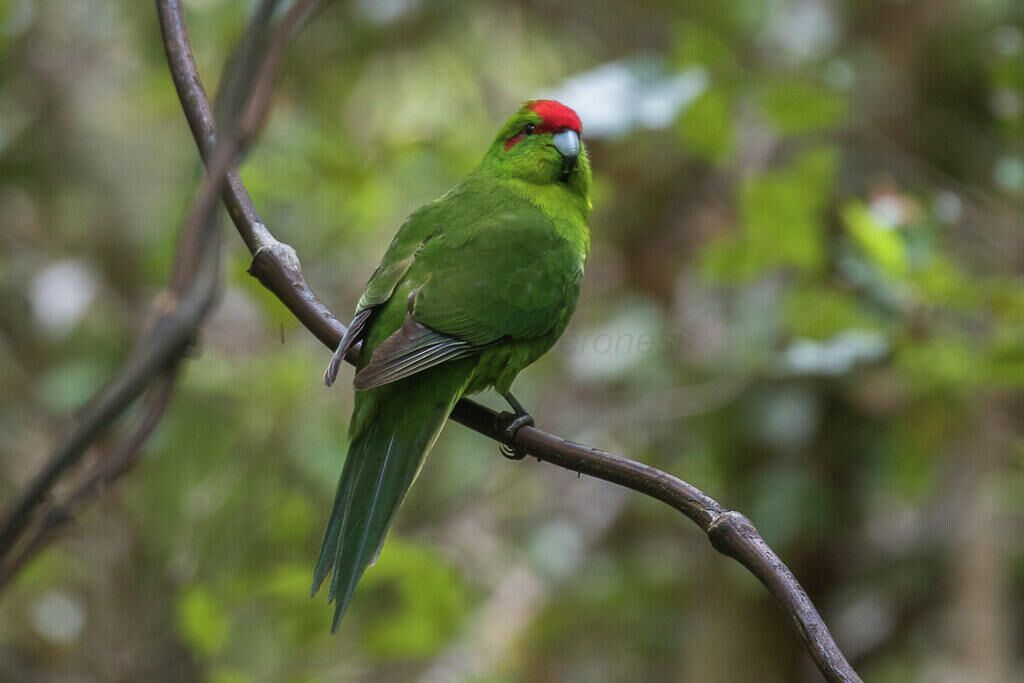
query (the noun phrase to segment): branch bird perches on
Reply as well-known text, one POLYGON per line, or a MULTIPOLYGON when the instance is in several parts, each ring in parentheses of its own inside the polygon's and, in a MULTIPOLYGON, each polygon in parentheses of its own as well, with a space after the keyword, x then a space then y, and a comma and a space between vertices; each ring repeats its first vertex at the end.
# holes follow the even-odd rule
MULTIPOLYGON (((747 517, 724 507, 692 485, 654 467, 564 439, 527 425, 517 430, 509 442, 497 413, 473 401, 462 399, 451 414, 452 419, 492 439, 550 463, 632 489, 666 503, 688 517, 707 534, 714 548, 742 564, 769 590, 787 616, 821 672, 828 681, 861 681, 830 635, 829 630, 794 575, 767 544, 747 517)), ((295 250, 275 238, 261 220, 244 185, 233 172, 224 193, 224 202, 244 242, 254 256, 249 272, 282 301, 298 320, 330 349, 336 348, 346 329, 313 292, 305 281, 295 250)), ((216 135, 213 117, 194 61, 179 0, 157 0, 169 64, 187 118, 201 152, 206 155, 216 135)))
MULTIPOLYGON (((336 348, 346 329, 306 284, 295 250, 272 235, 258 213, 233 164, 239 150, 253 138, 266 115, 274 69, 290 37, 317 8, 318 0, 297 0, 278 24, 278 30, 267 40, 261 68, 253 72, 234 132, 228 131, 218 145, 218 132, 214 113, 199 76, 186 29, 181 0, 156 0, 168 64, 186 117, 208 172, 200 196, 202 200, 219 190, 223 203, 253 258, 249 272, 282 301, 298 320, 330 349, 336 348)), ((654 467, 553 435, 531 426, 523 426, 510 436, 498 414, 475 402, 463 399, 450 415, 454 420, 503 445, 561 467, 620 485, 661 501, 687 516, 706 534, 715 550, 738 561, 768 589, 827 681, 857 682, 861 680, 840 650, 824 622, 799 582, 744 515, 726 508, 694 486, 654 467)), ((179 339, 183 330, 193 332, 201 323, 215 287, 202 288, 197 313, 175 329, 174 348, 135 372, 130 390, 118 395, 117 405, 104 405, 102 418, 90 423, 88 432, 75 431, 74 458, 54 456, 0 525, 0 559, 7 559, 51 489, 92 442, 131 404, 141 391, 168 373, 168 363, 177 361, 186 342, 179 339)), ((76 509, 128 469, 119 460, 100 471, 102 485, 84 486, 69 509, 76 509)), ((43 537, 33 537, 15 566, 19 567, 52 538, 54 529, 70 518, 57 516, 43 537)), ((209 214, 207 202, 199 201, 187 226, 202 225, 209 214)), ((175 286, 194 281, 206 271, 175 270, 175 286)), ((160 399, 154 402, 162 413, 173 377, 157 385, 160 399)), ((213 253, 216 239, 190 242, 189 250, 203 247, 213 253)), ((143 424, 150 431, 159 419, 159 413, 143 424)), ((9 576, 0 571, 0 588, 9 576)))

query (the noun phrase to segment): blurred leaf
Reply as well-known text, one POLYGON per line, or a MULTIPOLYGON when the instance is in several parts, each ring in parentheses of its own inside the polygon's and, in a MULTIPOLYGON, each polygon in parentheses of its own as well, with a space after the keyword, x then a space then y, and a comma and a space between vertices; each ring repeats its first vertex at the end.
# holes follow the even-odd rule
POLYGON ((287 492, 274 507, 274 513, 268 523, 268 534, 273 542, 288 544, 294 546, 310 536, 318 523, 318 514, 309 499, 294 492, 287 492))
POLYGON ((312 575, 310 566, 296 564, 288 564, 276 568, 269 578, 259 584, 254 589, 279 598, 293 600, 298 596, 305 596, 308 592, 312 575))
POLYGON ((959 415, 956 403, 943 399, 937 400, 928 398, 910 405, 904 413, 904 419, 891 425, 885 432, 884 439, 885 448, 878 458, 880 477, 876 490, 883 491, 891 490, 907 501, 924 501, 941 485, 943 473, 939 466, 946 455, 945 448, 958 431, 965 427, 963 416, 959 415))
POLYGON ((978 304, 977 298, 978 294, 976 284, 965 275, 962 270, 940 254, 934 254, 924 266, 917 269, 914 275, 914 281, 926 301, 952 309, 975 310, 978 304))
POLYGON ((849 202, 839 211, 844 225, 855 241, 873 262, 886 273, 894 277, 905 277, 908 270, 905 246, 897 230, 880 224, 862 202, 849 202))
POLYGON ((737 67, 734 50, 727 41, 709 28, 696 23, 687 22, 677 26, 673 48, 673 64, 681 70, 693 66, 701 66, 716 72, 735 70, 737 67))
POLYGON ((802 287, 791 292, 788 297, 785 306, 787 325, 792 336, 821 340, 828 339, 843 331, 854 329, 872 329, 878 326, 879 321, 863 309, 858 299, 851 294, 823 287, 817 284, 802 287))
POLYGON ((976 345, 968 343, 965 339, 950 335, 937 335, 926 341, 903 347, 897 355, 897 364, 911 378, 919 392, 943 392, 962 393, 976 390, 988 378, 987 358, 979 353, 976 345))
POLYGON ((722 89, 712 88, 706 91, 684 110, 677 122, 676 129, 682 140, 685 147, 692 153, 713 163, 722 163, 732 155, 734 147, 732 116, 729 99, 722 89))
POLYGON ((989 372, 990 380, 994 386, 1014 388, 1024 386, 1024 343, 1020 340, 1024 339, 1024 330, 1018 328, 1011 336, 997 335, 988 351, 991 361, 989 372))
POLYGON ((711 243, 703 252, 705 272, 713 277, 728 280, 744 280, 759 276, 776 267, 789 266, 802 271, 814 271, 821 268, 824 256, 824 234, 823 213, 829 198, 837 163, 836 150, 830 147, 817 147, 805 152, 787 167, 758 175, 744 181, 740 188, 740 213, 742 221, 742 232, 711 243))
POLYGON ((367 571, 359 589, 364 592, 361 602, 365 611, 374 603, 371 613, 364 613, 364 638, 368 649, 379 659, 402 659, 427 657, 438 651, 454 636, 465 617, 469 606, 468 597, 458 574, 445 563, 435 550, 426 546, 415 545, 392 534, 387 540, 377 563, 367 571))
POLYGON ((178 599, 177 612, 177 620, 178 630, 184 640, 197 650, 206 655, 216 654, 224 648, 230 635, 230 622, 222 606, 209 589, 203 586, 194 586, 183 593, 178 599))
POLYGON ((775 80, 762 87, 758 94, 762 109, 769 121, 780 134, 787 135, 811 132, 841 125, 846 115, 846 101, 840 94, 796 80, 775 80))

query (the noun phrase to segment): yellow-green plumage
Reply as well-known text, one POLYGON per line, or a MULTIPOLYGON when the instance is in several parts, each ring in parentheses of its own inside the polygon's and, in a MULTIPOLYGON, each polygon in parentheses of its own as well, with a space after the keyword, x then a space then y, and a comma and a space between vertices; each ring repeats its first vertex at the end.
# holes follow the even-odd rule
POLYGON ((314 593, 333 569, 329 598, 336 601, 333 629, 339 624, 361 575, 379 551, 394 515, 455 403, 464 395, 493 387, 504 394, 520 371, 549 349, 563 332, 576 303, 589 247, 588 227, 590 170, 585 149, 578 143, 579 122, 572 111, 552 101, 527 102, 504 126, 479 166, 458 186, 410 216, 398 231, 359 302, 355 318, 326 376, 332 383, 339 359, 353 343, 362 342, 355 380, 355 405, 349 432, 350 444, 313 581, 314 593))

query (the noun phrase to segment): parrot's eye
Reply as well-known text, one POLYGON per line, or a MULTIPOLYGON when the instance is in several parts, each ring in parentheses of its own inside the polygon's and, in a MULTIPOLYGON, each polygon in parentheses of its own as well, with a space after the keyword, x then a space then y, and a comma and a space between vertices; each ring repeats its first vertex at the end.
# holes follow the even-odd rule
POLYGON ((524 128, 524 133, 531 136, 534 132, 536 127, 534 123, 528 123, 524 128))

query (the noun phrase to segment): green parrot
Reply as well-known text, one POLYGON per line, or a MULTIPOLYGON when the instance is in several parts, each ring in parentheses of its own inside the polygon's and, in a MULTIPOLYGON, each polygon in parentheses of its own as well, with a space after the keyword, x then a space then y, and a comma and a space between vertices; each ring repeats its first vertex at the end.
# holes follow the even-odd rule
POLYGON ((336 603, 331 630, 335 632, 365 569, 375 560, 395 514, 458 399, 492 387, 506 398, 516 413, 508 423, 509 433, 533 421, 509 391, 516 376, 556 343, 576 306, 588 253, 591 171, 586 151, 581 142, 581 122, 575 111, 551 99, 526 102, 503 126, 479 165, 457 186, 412 214, 399 229, 361 296, 353 319, 324 375, 326 385, 332 385, 347 351, 361 341, 354 382, 355 400, 349 431, 350 444, 313 577, 312 595, 333 569, 328 598, 336 603))

